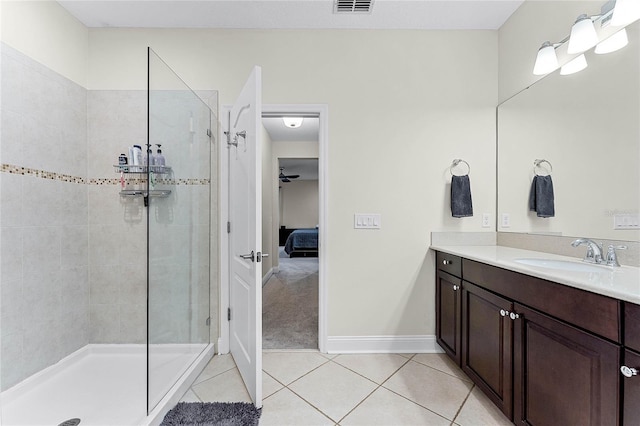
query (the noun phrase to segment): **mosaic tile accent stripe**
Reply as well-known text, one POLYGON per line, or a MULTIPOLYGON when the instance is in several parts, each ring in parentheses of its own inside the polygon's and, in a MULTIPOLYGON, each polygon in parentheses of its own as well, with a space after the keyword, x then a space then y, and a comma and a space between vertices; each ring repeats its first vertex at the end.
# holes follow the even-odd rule
POLYGON ((1 172, 4 173, 16 174, 28 176, 32 176, 44 179, 55 180, 59 180, 64 182, 84 184, 87 181, 81 177, 63 174, 47 171, 6 164, 1 164, 1 172))
MULTIPOLYGON (((44 179, 55 180, 72 183, 95 185, 120 185, 120 178, 98 178, 86 179, 81 177, 52 172, 2 163, 0 172, 5 173, 32 176, 44 179)), ((210 185, 210 179, 157 179, 155 184, 178 186, 185 185, 183 186, 210 185)), ((126 179, 127 184, 143 184, 147 182, 146 178, 127 178, 126 179)))

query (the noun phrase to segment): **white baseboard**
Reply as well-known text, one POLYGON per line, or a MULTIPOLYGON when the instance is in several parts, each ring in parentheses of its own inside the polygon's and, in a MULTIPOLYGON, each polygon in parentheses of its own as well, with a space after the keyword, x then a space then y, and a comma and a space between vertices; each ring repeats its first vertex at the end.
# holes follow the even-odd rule
POLYGON ((264 286, 268 281, 274 273, 274 268, 271 268, 263 277, 262 282, 262 286, 264 286))
POLYGON ((329 336, 327 340, 327 353, 333 354, 344 353, 440 353, 444 352, 436 342, 436 335, 412 335, 392 336, 329 336))

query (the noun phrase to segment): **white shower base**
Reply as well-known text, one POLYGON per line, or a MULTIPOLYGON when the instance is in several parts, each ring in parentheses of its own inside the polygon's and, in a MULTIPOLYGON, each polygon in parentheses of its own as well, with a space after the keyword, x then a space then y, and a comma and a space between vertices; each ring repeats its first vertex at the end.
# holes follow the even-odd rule
POLYGON ((150 392, 152 401, 161 401, 150 414, 146 415, 147 376, 146 371, 146 345, 88 345, 70 355, 54 365, 36 374, 1 394, 1 426, 40 425, 54 426, 73 418, 81 419, 80 426, 121 426, 158 425, 165 415, 179 400, 213 355, 213 345, 200 344, 195 345, 168 345, 160 347, 152 347, 150 392), (185 365, 190 365, 185 373, 181 374, 185 365), (162 395, 170 385, 170 390, 166 395, 162 395))

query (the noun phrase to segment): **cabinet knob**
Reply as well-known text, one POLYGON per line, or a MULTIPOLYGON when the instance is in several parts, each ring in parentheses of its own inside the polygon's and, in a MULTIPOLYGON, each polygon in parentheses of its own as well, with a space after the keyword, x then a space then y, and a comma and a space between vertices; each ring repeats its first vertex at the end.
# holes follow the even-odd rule
POLYGON ((503 318, 504 317, 509 315, 509 312, 503 309, 500 310, 500 314, 503 318))
POLYGON ((460 288, 459 287, 458 285, 453 285, 453 290, 456 291, 460 288))
POLYGON ((625 377, 630 378, 634 376, 638 375, 638 370, 635 368, 631 368, 627 366, 622 366, 620 369, 621 372, 625 377))
POLYGON ((512 311, 509 315, 512 320, 518 319, 520 317, 519 314, 513 312, 512 311))
POLYGON ((452 264, 452 261, 450 260, 445 259, 442 261, 443 265, 448 265, 452 264))

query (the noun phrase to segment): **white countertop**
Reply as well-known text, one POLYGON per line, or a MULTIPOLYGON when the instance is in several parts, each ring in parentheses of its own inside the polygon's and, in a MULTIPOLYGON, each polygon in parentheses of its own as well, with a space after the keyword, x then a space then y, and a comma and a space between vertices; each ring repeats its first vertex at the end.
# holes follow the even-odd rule
POLYGON ((569 261, 582 263, 581 259, 547 253, 500 246, 435 246, 430 247, 431 249, 447 253, 483 263, 510 270, 592 292, 637 304, 640 304, 640 268, 627 266, 616 267, 616 268, 598 265, 599 272, 569 271, 536 266, 530 266, 516 262, 516 259, 544 259, 569 261))

